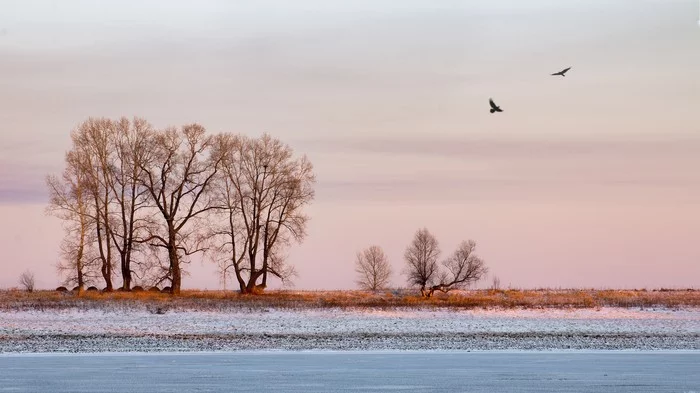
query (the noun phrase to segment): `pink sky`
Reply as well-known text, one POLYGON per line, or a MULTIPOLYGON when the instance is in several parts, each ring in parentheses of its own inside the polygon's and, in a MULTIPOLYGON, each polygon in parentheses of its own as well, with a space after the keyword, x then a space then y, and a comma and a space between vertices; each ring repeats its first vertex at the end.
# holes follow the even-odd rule
MULTIPOLYGON (((143 116, 159 127, 197 121, 213 132, 270 133, 310 156, 318 176, 317 198, 308 211, 312 219, 307 240, 288 252, 300 275, 295 282, 298 289, 354 288, 353 258, 357 250, 376 243, 385 249, 395 270, 393 285, 404 286, 402 253, 416 229, 425 226, 436 235, 446 255, 463 239, 476 239, 479 253, 504 287, 695 287, 700 273, 700 124, 700 30, 697 25, 697 3, 677 1, 530 1, 446 2, 439 6, 428 0, 351 2, 310 0, 293 2, 262 0, 242 4, 208 1, 193 9, 184 2, 119 3, 28 1, 5 6, 0 17, 0 235, 0 287, 16 287, 19 274, 27 268, 36 272, 39 286, 49 288, 60 284, 54 269, 62 233, 59 221, 45 216, 44 175, 60 172, 71 129, 89 116, 143 116), (496 115, 488 114, 488 98, 492 96, 506 112, 496 115), (573 65, 565 79, 548 74, 573 65)), ((220 288, 213 266, 195 261, 184 287, 220 288)))

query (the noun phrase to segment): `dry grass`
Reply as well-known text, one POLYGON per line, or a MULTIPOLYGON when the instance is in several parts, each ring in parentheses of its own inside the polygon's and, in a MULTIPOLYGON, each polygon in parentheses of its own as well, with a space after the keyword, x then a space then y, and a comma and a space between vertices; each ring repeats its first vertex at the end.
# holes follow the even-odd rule
POLYGON ((140 309, 159 310, 168 309, 214 311, 223 311, 242 308, 251 309, 279 308, 294 309, 323 308, 487 308, 594 308, 607 306, 618 307, 700 307, 700 290, 661 290, 657 291, 635 290, 563 290, 540 289, 536 290, 487 290, 457 291, 446 294, 440 294, 428 300, 416 295, 416 291, 398 290, 377 292, 355 291, 271 291, 258 295, 241 295, 235 292, 186 290, 179 296, 150 292, 85 292, 79 296, 73 293, 61 293, 53 291, 37 291, 30 293, 17 290, 0 290, 0 310, 97 309, 126 310, 140 309))

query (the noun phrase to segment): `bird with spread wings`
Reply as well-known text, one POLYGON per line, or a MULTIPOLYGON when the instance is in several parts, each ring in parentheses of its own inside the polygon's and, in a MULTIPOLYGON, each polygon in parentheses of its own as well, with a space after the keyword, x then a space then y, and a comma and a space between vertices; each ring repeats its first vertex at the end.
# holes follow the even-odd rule
POLYGON ((496 105, 494 101, 490 97, 489 101, 491 109, 490 108, 490 113, 499 112, 503 112, 503 111, 500 107, 496 105))
POLYGON ((559 75, 563 77, 566 75, 564 74, 572 68, 570 67, 567 68, 561 71, 551 74, 553 76, 559 76, 559 75))

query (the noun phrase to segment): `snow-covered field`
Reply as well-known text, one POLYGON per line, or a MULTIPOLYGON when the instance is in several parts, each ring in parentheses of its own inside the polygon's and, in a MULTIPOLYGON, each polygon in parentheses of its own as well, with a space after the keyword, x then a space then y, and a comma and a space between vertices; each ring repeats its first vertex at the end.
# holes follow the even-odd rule
POLYGON ((227 312, 171 311, 161 315, 144 310, 111 311, 87 310, 0 312, 0 352, 95 352, 164 351, 298 350, 473 350, 514 349, 537 350, 570 349, 700 350, 700 309, 644 309, 601 308, 595 309, 431 310, 314 309, 296 310, 256 309, 227 312))

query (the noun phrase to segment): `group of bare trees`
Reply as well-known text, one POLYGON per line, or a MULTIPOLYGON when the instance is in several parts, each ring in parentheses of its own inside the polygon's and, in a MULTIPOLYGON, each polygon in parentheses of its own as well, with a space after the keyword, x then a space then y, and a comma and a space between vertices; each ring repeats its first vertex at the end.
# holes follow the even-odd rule
MULTIPOLYGON (((408 284, 419 289, 422 297, 431 297, 436 291, 447 292, 451 290, 464 288, 480 280, 488 271, 483 260, 475 254, 476 243, 472 240, 463 241, 453 253, 439 264, 440 251, 438 241, 426 228, 417 231, 412 241, 405 251, 404 256, 406 266, 404 273, 407 277, 408 284)), ((357 254, 355 266, 358 277, 357 283, 362 288, 368 290, 377 290, 387 287, 390 281, 391 267, 385 254, 379 246, 371 246, 357 254)))
POLYGON ((295 270, 285 262, 283 253, 287 246, 304 238, 307 219, 302 210, 314 198, 312 166, 305 157, 295 158, 290 147, 267 135, 257 138, 225 133, 209 136, 201 125, 191 124, 176 128, 156 129, 143 119, 100 119, 87 119, 71 133, 72 149, 66 154, 65 168, 60 176, 47 176, 50 198, 48 212, 62 219, 66 233, 61 247, 62 259, 58 266, 68 284, 77 285, 80 290, 89 284, 103 282, 106 291, 114 289, 113 278, 121 276, 121 289, 128 290, 134 285, 168 285, 175 294, 180 292, 185 266, 193 255, 203 253, 218 264, 223 274, 234 273, 241 292, 250 293, 266 288, 268 274, 287 281, 295 270))
POLYGON ((471 240, 461 242, 453 254, 438 264, 440 251, 437 239, 425 228, 417 231, 412 242, 406 250, 404 255, 407 265, 406 273, 409 283, 419 288, 422 296, 431 297, 435 291, 447 292, 453 289, 463 288, 481 279, 488 271, 482 259, 475 255, 476 242, 471 240))

